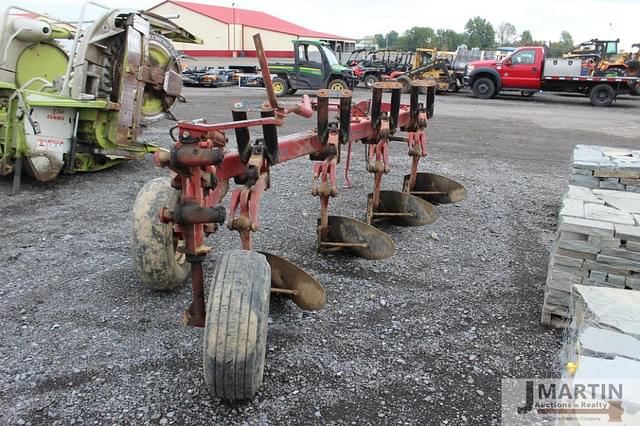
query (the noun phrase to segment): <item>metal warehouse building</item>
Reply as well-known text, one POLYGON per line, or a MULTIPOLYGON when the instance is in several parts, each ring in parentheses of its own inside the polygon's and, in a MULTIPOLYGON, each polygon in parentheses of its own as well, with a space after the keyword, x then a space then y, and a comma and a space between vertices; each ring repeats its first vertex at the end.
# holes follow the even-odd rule
POLYGON ((278 18, 263 12, 229 7, 216 6, 182 1, 173 1, 169 0, 152 7, 148 11, 164 16, 178 16, 175 22, 204 40, 204 44, 198 45, 183 43, 175 43, 176 48, 191 56, 212 56, 225 57, 245 56, 252 57, 256 55, 252 37, 257 32, 261 33, 263 44, 267 55, 273 57, 293 57, 291 39, 307 39, 327 41, 335 51, 351 51, 354 47, 356 40, 331 34, 314 31, 278 18))

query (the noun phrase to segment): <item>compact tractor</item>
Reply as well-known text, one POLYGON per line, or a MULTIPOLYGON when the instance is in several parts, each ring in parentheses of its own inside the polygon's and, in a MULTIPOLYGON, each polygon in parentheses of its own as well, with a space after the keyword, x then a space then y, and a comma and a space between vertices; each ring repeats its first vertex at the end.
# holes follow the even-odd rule
POLYGON ((167 37, 185 42, 200 42, 197 38, 165 18, 143 11, 113 9, 91 2, 84 5, 78 23, 74 25, 18 7, 9 7, 0 18, 0 175, 14 175, 13 193, 18 192, 23 169, 38 181, 45 182, 55 179, 59 174, 100 170, 126 160, 137 159, 157 148, 139 141, 140 130, 146 123, 171 116, 171 109, 179 98, 182 85, 178 56, 167 37), (104 13, 84 29, 83 23, 88 4, 104 9, 104 13), (63 39, 70 46, 66 51, 63 39))
POLYGON ((192 122, 180 121, 171 133, 176 144, 169 150, 157 150, 154 163, 170 170, 170 178, 155 179, 142 186, 134 204, 131 243, 135 269, 142 283, 150 289, 167 290, 179 287, 191 273, 192 302, 182 317, 187 325, 204 328, 204 374, 207 387, 212 396, 230 400, 251 399, 262 383, 265 360, 270 295, 286 296, 304 310, 321 310, 326 302, 324 289, 312 276, 284 258, 271 254, 253 251, 252 234, 260 229, 258 212, 260 199, 271 186, 270 174, 284 162, 308 155, 312 165, 310 193, 319 199, 320 212, 316 228, 318 253, 342 253, 367 259, 382 259, 394 255, 395 245, 390 236, 374 226, 381 222, 404 226, 422 226, 438 219, 436 204, 459 202, 467 196, 463 186, 445 177, 419 171, 419 162, 427 153, 426 126, 434 111, 435 82, 427 79, 411 81, 410 104, 401 104, 401 83, 379 81, 372 86, 372 99, 353 103, 351 90, 318 90, 315 103, 305 94, 298 105, 286 105, 278 102, 259 35, 255 35, 254 40, 269 100, 260 104, 237 102, 233 107, 230 122, 211 124, 199 120, 192 122), (345 157, 340 153, 347 146, 345 172, 347 181, 353 143, 365 144, 367 152, 367 170, 373 177, 373 191, 369 194, 365 221, 329 214, 329 203, 338 193, 338 165, 345 157), (226 250, 209 282, 208 298, 206 304, 203 262, 213 248, 205 243, 205 237, 212 235, 224 223, 240 235, 241 250, 226 250), (411 170, 404 178, 400 191, 383 190, 382 179, 390 170, 389 151, 393 142, 403 145, 408 155, 411 170), (310 119, 315 112, 317 119, 313 129, 280 137, 277 131, 291 112, 310 119), (235 133, 236 149, 229 149, 229 132, 235 133), (250 128, 260 128, 260 136, 251 137, 250 128), (228 191, 230 195, 228 211, 222 204, 228 191))

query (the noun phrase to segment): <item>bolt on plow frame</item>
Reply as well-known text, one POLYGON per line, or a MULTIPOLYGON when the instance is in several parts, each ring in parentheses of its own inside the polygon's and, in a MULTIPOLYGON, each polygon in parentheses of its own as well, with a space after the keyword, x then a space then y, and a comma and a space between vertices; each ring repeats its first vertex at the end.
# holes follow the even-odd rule
POLYGON ((192 283, 192 303, 182 316, 186 325, 204 328, 204 376, 210 395, 228 400, 252 399, 262 383, 265 357, 269 301, 271 295, 288 297, 303 310, 321 310, 326 302, 324 288, 311 275, 287 260, 274 254, 253 251, 251 235, 259 229, 258 209, 261 196, 269 189, 272 166, 307 155, 312 162, 312 195, 319 197, 320 215, 317 224, 317 252, 322 253, 340 252, 369 259, 383 259, 393 255, 395 248, 392 238, 374 226, 383 221, 402 226, 420 226, 434 222, 438 216, 435 204, 458 202, 467 197, 465 188, 448 178, 418 171, 419 161, 427 155, 425 128, 434 110, 435 80, 412 81, 409 105, 401 104, 401 84, 394 82, 374 83, 371 100, 353 103, 351 91, 320 90, 314 103, 305 95, 298 105, 288 106, 278 103, 273 90, 261 40, 258 33, 254 38, 269 101, 257 105, 241 102, 234 104, 230 123, 181 122, 170 132, 175 144, 170 151, 162 150, 155 153, 156 165, 171 169, 171 179, 153 179, 141 189, 135 201, 131 242, 136 271, 145 287, 157 290, 169 290, 182 284, 190 272, 192 283), (347 147, 345 172, 347 182, 352 143, 366 144, 368 156, 367 170, 374 175, 373 192, 369 194, 366 221, 329 214, 329 200, 338 193, 336 179, 342 148, 347 147), (204 241, 224 223, 232 230, 239 231, 242 249, 226 251, 209 283, 208 301, 205 305, 203 262, 212 249, 204 241), (407 144, 412 169, 405 177, 401 191, 382 190, 382 177, 389 172, 389 144, 393 141, 407 144), (310 119, 315 111, 317 116, 317 129, 279 137, 277 130, 291 112, 310 119), (229 150, 226 132, 234 131, 238 149, 229 150), (263 137, 251 139, 251 127, 261 127, 263 137), (228 211, 221 204, 229 190, 231 194, 228 211), (384 95, 390 93, 390 102, 383 102, 384 95), (330 112, 336 112, 336 119, 330 119, 330 112))

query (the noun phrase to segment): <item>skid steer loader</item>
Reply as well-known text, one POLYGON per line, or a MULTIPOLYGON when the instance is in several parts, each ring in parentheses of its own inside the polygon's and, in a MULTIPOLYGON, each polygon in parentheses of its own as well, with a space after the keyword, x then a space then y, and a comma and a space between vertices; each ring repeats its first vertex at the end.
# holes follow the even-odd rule
POLYGON ((448 59, 438 57, 438 50, 429 48, 417 48, 415 54, 412 69, 406 72, 398 71, 390 73, 390 78, 399 82, 403 85, 402 92, 409 93, 411 81, 417 79, 425 79, 432 78, 437 81, 437 85, 436 92, 458 92, 463 85, 459 78, 455 74, 448 59))
POLYGON ((78 23, 69 23, 18 7, 8 7, 0 17, 0 175, 14 175, 13 192, 18 192, 23 169, 36 180, 46 182, 55 179, 59 174, 101 170, 123 161, 139 158, 156 149, 138 139, 144 124, 163 118, 171 118, 171 109, 180 97, 182 85, 178 55, 168 38, 184 42, 202 43, 199 39, 165 18, 143 11, 115 9, 90 2, 83 5, 78 23), (88 6, 101 9, 100 17, 83 26, 88 6))

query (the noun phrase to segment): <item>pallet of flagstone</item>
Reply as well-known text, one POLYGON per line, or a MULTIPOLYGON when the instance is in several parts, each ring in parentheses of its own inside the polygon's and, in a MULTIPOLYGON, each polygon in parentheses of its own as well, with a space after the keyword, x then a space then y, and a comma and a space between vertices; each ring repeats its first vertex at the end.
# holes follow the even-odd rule
POLYGON ((640 150, 607 147, 592 145, 576 145, 573 152, 570 180, 570 184, 585 187, 634 192, 640 192, 640 150))

